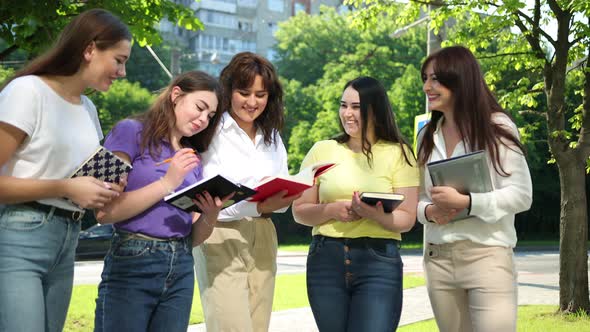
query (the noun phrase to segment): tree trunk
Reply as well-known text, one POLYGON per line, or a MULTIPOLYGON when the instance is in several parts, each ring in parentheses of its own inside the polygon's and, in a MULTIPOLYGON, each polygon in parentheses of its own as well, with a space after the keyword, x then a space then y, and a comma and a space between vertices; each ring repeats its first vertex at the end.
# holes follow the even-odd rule
POLYGON ((580 161, 575 154, 577 151, 561 154, 561 162, 558 161, 561 195, 560 238, 560 274, 559 278, 560 294, 560 312, 576 312, 582 310, 590 314, 590 306, 588 276, 588 228, 586 198, 585 163, 580 161))

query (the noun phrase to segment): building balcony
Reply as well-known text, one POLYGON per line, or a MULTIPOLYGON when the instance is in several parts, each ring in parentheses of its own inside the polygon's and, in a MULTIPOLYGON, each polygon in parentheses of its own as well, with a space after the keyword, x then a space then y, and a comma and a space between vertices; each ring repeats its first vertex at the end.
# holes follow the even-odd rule
POLYGON ((222 12, 236 14, 236 4, 235 0, 234 1, 220 0, 200 0, 202 1, 192 3, 190 7, 194 12, 200 9, 207 9, 222 12))

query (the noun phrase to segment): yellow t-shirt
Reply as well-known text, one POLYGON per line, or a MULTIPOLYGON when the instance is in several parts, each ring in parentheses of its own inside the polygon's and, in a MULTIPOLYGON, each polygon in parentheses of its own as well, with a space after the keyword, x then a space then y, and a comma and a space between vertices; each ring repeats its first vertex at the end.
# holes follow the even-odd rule
MULTIPOLYGON (((319 177, 316 184, 319 188, 319 204, 341 201, 350 201, 354 191, 389 192, 394 192, 396 188, 419 186, 419 171, 408 147, 406 150, 409 158, 413 162, 413 166, 408 165, 403 155, 400 144, 383 141, 378 142, 372 146, 373 162, 370 168, 366 157, 362 152, 356 153, 349 149, 345 143, 339 143, 333 140, 328 140, 315 143, 302 162, 301 168, 319 162, 336 162, 338 165, 319 177)), ((343 222, 336 220, 330 220, 320 225, 313 227, 312 234, 338 238, 356 238, 361 237, 401 239, 401 234, 384 229, 380 224, 375 221, 367 219, 361 219, 354 222, 343 222)))

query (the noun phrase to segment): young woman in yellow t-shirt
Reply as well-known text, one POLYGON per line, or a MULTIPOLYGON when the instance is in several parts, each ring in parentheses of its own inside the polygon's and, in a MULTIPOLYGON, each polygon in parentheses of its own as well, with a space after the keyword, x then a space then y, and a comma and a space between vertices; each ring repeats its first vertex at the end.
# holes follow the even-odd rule
POLYGON ((319 177, 315 186, 307 190, 293 205, 293 212, 296 222, 313 227, 313 237, 307 260, 307 286, 309 300, 319 331, 391 331, 396 329, 400 318, 402 303, 402 263, 399 253, 400 234, 411 229, 415 222, 419 180, 419 173, 410 147, 402 137, 396 124, 393 112, 383 85, 375 79, 368 77, 360 77, 346 83, 340 104, 339 116, 343 133, 335 139, 317 142, 306 155, 301 167, 323 161, 338 161, 337 166, 319 177), (371 206, 360 201, 359 192, 392 192, 405 194, 405 201, 391 213, 385 213, 382 205, 371 206))

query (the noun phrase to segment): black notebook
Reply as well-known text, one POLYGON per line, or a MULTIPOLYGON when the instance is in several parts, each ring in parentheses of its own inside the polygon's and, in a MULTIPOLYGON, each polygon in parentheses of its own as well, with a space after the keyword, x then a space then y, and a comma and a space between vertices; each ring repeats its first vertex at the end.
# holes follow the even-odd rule
POLYGON ((121 177, 125 176, 131 171, 132 167, 131 165, 104 147, 100 146, 97 150, 74 171, 70 178, 87 176, 91 176, 103 181, 113 183, 118 183, 121 177))
POLYGON ((405 198, 403 194, 392 193, 370 192, 364 192, 360 194, 360 199, 365 203, 371 205, 376 205, 379 201, 383 204, 384 212, 390 213, 402 203, 405 198))
POLYGON ((232 198, 225 202, 223 208, 226 208, 243 200, 255 194, 257 192, 250 188, 231 181, 220 175, 215 176, 198 182, 169 195, 164 198, 164 201, 187 212, 201 212, 199 208, 192 201, 197 195, 206 190, 213 197, 217 197, 222 198, 234 192, 235 192, 232 198))
MULTIPOLYGON (((451 158, 429 163, 426 165, 430 174, 430 177, 434 186, 449 186, 454 188, 459 192, 463 194, 489 192, 493 190, 493 186, 485 152, 481 150, 475 152, 451 158)), ((467 208, 458 213, 452 221, 460 220, 469 217, 467 208)))

